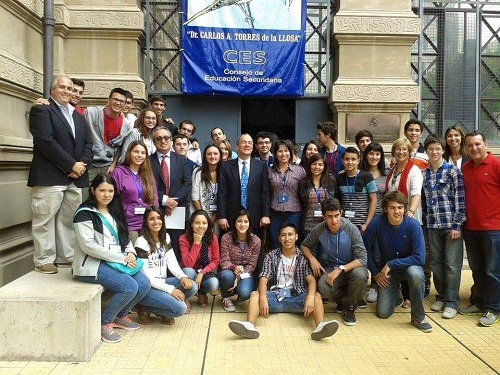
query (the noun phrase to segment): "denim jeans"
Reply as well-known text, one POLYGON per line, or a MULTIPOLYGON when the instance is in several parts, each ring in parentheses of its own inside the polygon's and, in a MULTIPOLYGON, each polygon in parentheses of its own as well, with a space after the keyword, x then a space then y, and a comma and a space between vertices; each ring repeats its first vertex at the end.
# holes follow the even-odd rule
POLYGON ((464 237, 469 265, 471 270, 474 283, 471 289, 471 303, 482 309, 489 310, 496 313, 500 312, 500 231, 475 231, 464 229, 464 237))
POLYGON ((430 249, 430 258, 434 284, 438 294, 436 298, 437 301, 442 301, 446 307, 457 309, 460 303, 459 298, 461 275, 461 270, 463 263, 463 238, 451 239, 449 235, 449 230, 445 229, 436 229, 428 228, 428 234, 430 249))
POLYGON ((101 321, 103 325, 111 323, 117 318, 121 318, 127 315, 133 306, 140 302, 147 294, 151 290, 151 285, 147 276, 141 271, 132 276, 117 271, 108 266, 106 262, 101 261, 98 270, 97 277, 91 276, 75 276, 78 280, 89 283, 100 284, 107 290, 113 292, 113 294, 101 315, 101 321))
POLYGON ((304 303, 307 293, 303 293, 296 296, 287 297, 280 301, 277 300, 277 295, 275 292, 267 291, 266 294, 268 302, 269 313, 280 313, 284 312, 291 313, 303 313, 304 309, 304 303))
POLYGON ((234 294, 238 294, 238 300, 243 301, 248 300, 251 292, 253 291, 254 287, 253 276, 244 279, 240 279, 237 284, 236 288, 231 292, 228 291, 228 289, 232 288, 234 284, 236 277, 233 271, 229 270, 223 270, 219 272, 221 294, 223 298, 229 297, 234 294))
MULTIPOLYGON (((284 222, 289 222, 295 225, 297 233, 301 233, 301 212, 284 212, 276 211, 272 210, 270 221, 270 233, 271 249, 275 249, 280 247, 279 236, 279 229, 280 225, 284 222)), ((300 246, 300 243, 297 243, 297 246, 300 246)))
POLYGON ((183 316, 187 308, 186 302, 178 300, 168 293, 164 291, 152 288, 147 294, 140 302, 146 312, 153 313, 159 316, 162 316, 170 318, 175 317, 183 316))
MULTIPOLYGON (((165 283, 173 286, 177 289, 181 290, 184 294, 185 295, 185 299, 188 299, 192 297, 197 293, 198 289, 198 288, 197 284, 193 281, 190 289, 186 289, 181 285, 180 280, 175 277, 169 277, 165 279, 165 283)), ((183 272, 185 272, 185 269, 183 269, 183 272)))
MULTIPOLYGON (((217 278, 215 277, 211 277, 207 279, 204 278, 199 289, 199 292, 204 293, 211 293, 215 292, 218 288, 219 286, 219 282, 217 278)), ((191 268, 187 267, 183 269, 184 273, 188 276, 188 278, 194 281, 198 273, 198 272, 191 268)))
POLYGON ((357 267, 350 271, 341 273, 334 281, 331 287, 327 282, 328 273, 334 269, 330 267, 319 279, 317 283, 317 288, 322 297, 326 298, 330 298, 335 302, 340 303, 345 307, 353 306, 357 308, 357 302, 363 298, 364 291, 366 287, 368 278, 368 270, 364 267, 357 267))
POLYGON ((387 287, 379 287, 376 310, 377 316, 380 318, 386 319, 390 317, 394 311, 399 293, 399 285, 402 280, 407 280, 409 285, 411 305, 411 313, 412 317, 422 320, 425 318, 425 313, 423 305, 423 301, 425 282, 425 278, 423 268, 420 266, 411 266, 403 270, 392 270, 389 272, 390 278, 390 285, 387 287))

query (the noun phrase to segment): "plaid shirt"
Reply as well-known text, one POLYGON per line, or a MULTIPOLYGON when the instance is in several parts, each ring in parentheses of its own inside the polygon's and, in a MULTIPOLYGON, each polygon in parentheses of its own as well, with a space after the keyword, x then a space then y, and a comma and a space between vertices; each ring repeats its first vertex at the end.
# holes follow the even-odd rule
MULTIPOLYGON (((293 289, 299 294, 307 293, 307 284, 306 277, 312 273, 308 260, 303 256, 301 251, 296 246, 296 262, 295 260, 296 270, 294 276, 294 282, 293 289)), ((282 253, 280 248, 268 252, 264 260, 263 268, 259 276, 267 278, 269 281, 267 286, 269 291, 269 287, 276 285, 277 283, 278 270, 282 261, 282 253)))
POLYGON ((268 172, 271 192, 271 208, 276 211, 294 212, 298 212, 302 211, 298 193, 299 183, 306 175, 305 170, 300 165, 289 165, 285 174, 283 177, 277 168, 277 165, 271 167, 268 172), (281 195, 288 195, 288 202, 279 203, 278 198, 281 195))
POLYGON ((444 161, 435 172, 429 166, 422 171, 424 180, 423 185, 427 207, 427 227, 433 229, 444 229, 461 230, 462 223, 466 220, 465 207, 465 198, 463 180, 461 171, 451 163, 444 161))

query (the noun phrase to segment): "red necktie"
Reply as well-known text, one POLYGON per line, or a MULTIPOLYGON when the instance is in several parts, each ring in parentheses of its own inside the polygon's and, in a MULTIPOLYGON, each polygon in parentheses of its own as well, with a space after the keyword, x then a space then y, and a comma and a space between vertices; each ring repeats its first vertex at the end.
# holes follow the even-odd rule
POLYGON ((167 164, 165 160, 167 156, 165 155, 164 154, 161 163, 161 168, 164 182, 165 186, 165 195, 169 196, 169 172, 167 164))

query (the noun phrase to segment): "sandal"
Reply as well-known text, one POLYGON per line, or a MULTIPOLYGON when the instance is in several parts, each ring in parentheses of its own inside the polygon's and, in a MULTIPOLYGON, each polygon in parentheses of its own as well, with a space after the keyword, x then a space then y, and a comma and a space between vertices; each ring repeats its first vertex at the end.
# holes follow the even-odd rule
POLYGON ((197 303, 199 307, 206 308, 208 305, 208 298, 206 294, 204 293, 198 293, 198 298, 197 303))

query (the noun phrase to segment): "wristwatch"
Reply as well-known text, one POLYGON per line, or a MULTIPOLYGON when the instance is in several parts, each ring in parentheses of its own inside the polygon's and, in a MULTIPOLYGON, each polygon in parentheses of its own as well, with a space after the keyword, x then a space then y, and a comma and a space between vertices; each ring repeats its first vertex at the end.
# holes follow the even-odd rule
POLYGON ((346 271, 346 269, 344 265, 340 265, 338 268, 340 269, 342 273, 346 271))

